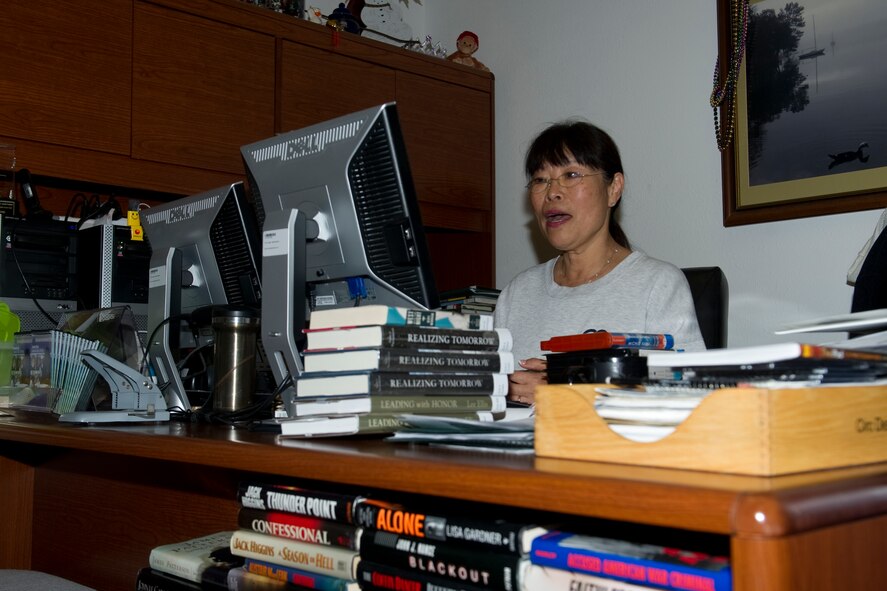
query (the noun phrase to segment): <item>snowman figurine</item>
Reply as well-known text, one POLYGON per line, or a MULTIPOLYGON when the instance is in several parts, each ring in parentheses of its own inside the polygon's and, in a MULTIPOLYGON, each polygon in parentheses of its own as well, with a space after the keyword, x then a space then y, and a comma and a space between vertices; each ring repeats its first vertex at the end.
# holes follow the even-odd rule
POLYGON ((412 29, 404 20, 398 1, 383 2, 378 0, 349 0, 348 8, 361 24, 362 30, 362 36, 397 45, 405 45, 414 43, 412 29))

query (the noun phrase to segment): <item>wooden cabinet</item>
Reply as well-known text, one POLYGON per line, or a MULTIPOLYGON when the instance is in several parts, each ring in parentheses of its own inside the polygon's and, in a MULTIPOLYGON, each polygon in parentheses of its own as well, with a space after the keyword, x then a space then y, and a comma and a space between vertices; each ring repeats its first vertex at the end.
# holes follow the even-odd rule
POLYGON ((6 511, 0 523, 0 568, 28 568, 47 571, 103 591, 131 588, 138 569, 146 565, 151 547, 236 527, 236 486, 242 479, 285 480, 321 490, 342 490, 433 506, 442 513, 455 506, 513 520, 544 519, 607 535, 730 555, 735 591, 836 591, 840 589, 876 589, 887 577, 887 562, 883 561, 887 536, 887 464, 769 478, 635 467, 623 465, 453 451, 390 443, 374 438, 278 440, 272 435, 203 424, 134 425, 123 427, 82 427, 0 418, 0 490, 6 511))
POLYGON ((275 40, 273 36, 144 2, 136 1, 134 21, 132 92, 132 158, 208 169, 243 175, 243 166, 239 149, 243 145, 274 135, 275 73, 275 40))
MULTIPOLYGON (((129 154, 131 85, 132 2, 125 0, 84 0, 73 6, 63 3, 50 4, 25 0, 10 0, 3 3, 3 40, 0 47, 0 135, 14 140, 25 139, 46 144, 117 154, 129 154)), ((19 153, 19 161, 26 167, 37 169, 27 158, 19 153)))
MULTIPOLYGON (((163 192, 162 200, 205 191, 245 177, 239 147, 254 141, 388 101, 397 102, 440 290, 473 284, 494 285, 493 136, 493 75, 347 33, 334 42, 330 29, 236 0, 86 0, 73 8, 63 3, 38 4, 14 0, 3 7, 13 42, 0 44, 0 93, 5 101, 0 114, 0 139, 16 143, 19 163, 40 177, 90 184, 94 183, 143 192, 163 192)), ((43 204, 63 215, 68 203, 43 204)))

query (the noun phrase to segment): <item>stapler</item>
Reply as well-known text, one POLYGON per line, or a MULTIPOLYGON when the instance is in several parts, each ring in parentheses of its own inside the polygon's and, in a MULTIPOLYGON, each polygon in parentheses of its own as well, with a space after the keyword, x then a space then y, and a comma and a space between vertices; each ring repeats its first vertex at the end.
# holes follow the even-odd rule
POLYGON ((170 415, 165 399, 155 383, 132 368, 97 350, 86 350, 81 352, 81 361, 94 370, 108 383, 112 398, 112 410, 80 411, 65 413, 59 416, 59 422, 84 423, 129 422, 152 422, 169 421, 170 415))

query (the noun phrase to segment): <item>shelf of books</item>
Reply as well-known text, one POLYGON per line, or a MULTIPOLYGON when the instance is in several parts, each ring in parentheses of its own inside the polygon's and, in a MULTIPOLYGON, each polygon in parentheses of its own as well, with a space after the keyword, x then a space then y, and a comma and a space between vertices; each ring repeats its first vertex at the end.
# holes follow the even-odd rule
POLYGON ((377 437, 307 440, 201 424, 82 427, 0 417, 0 494, 8 508, 0 525, 0 568, 29 568, 50 572, 100 590, 132 588, 138 575, 167 582, 172 573, 152 572, 151 550, 228 532, 239 587, 225 574, 228 588, 248 589, 243 564, 253 564, 251 575, 280 577, 330 575, 299 564, 281 564, 271 553, 336 567, 337 588, 353 589, 355 581, 365 589, 428 588, 428 580, 452 589, 594 589, 663 589, 663 580, 684 581, 675 589, 755 590, 867 588, 865 582, 885 580, 887 567, 878 553, 887 539, 887 465, 880 464, 775 477, 744 476, 394 444, 377 437), (510 524, 526 533, 542 527, 561 548, 541 547, 534 563, 532 542, 523 541, 520 556, 480 549, 454 554, 462 543, 432 536, 463 536, 479 543, 512 535, 488 530, 491 524, 510 524), (704 583, 700 573, 669 574, 664 564, 632 564, 626 544, 635 548, 635 559, 664 561, 666 550, 697 557, 677 560, 720 569, 719 582, 704 583), (335 556, 292 544, 334 539, 343 547, 335 556), (613 550, 625 560, 621 565, 593 556, 574 554, 573 549, 613 550), (249 539, 286 532, 304 537, 270 544, 249 539), (293 516, 301 507, 312 512, 301 517, 327 522, 323 531, 293 516), (278 487, 294 487, 315 495, 300 501, 298 491, 278 487), (344 505, 327 495, 346 494, 344 505), (566 560, 567 570, 551 561, 566 560))

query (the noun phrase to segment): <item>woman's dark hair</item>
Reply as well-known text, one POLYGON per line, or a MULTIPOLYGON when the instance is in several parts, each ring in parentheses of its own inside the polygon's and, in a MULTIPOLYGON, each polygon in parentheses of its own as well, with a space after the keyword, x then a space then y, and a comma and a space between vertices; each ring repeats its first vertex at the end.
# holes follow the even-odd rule
MULTIPOLYGON (((525 163, 525 171, 528 179, 546 165, 562 166, 570 162, 570 155, 577 163, 603 172, 608 182, 612 181, 616 173, 624 173, 618 148, 609 134, 591 123, 580 121, 567 121, 552 125, 539 134, 532 143, 527 153, 525 163)), ((621 198, 613 208, 609 226, 610 234, 619 245, 625 248, 630 248, 627 237, 615 218, 615 212, 621 202, 621 198)))

